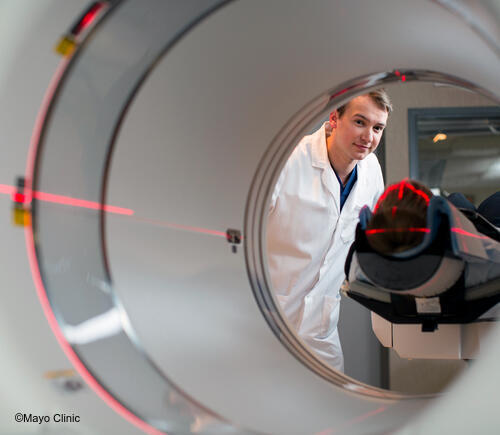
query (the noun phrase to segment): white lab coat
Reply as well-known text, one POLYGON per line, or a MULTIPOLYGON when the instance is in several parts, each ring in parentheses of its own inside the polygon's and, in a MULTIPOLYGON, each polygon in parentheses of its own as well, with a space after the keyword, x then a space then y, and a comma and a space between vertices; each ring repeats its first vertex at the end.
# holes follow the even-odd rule
POLYGON ((287 162, 278 180, 272 197, 267 225, 267 249, 269 270, 274 292, 287 318, 298 334, 321 358, 338 370, 343 371, 343 356, 337 328, 340 297, 339 290, 344 279, 344 263, 350 246, 353 242, 360 209, 365 205, 373 207, 384 188, 380 166, 375 155, 371 154, 357 164, 357 179, 340 213, 340 185, 328 159, 324 124, 319 130, 301 140, 287 162))

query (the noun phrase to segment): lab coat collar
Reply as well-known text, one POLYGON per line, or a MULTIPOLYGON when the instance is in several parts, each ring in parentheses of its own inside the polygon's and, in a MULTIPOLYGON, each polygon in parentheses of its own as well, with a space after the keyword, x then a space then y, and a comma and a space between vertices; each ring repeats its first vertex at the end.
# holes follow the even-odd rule
POLYGON ((326 134, 325 127, 326 123, 324 123, 322 127, 312 134, 312 163, 313 167, 321 168, 325 168, 330 167, 330 162, 328 156, 326 140, 326 134))
POLYGON ((340 214, 340 186, 329 161, 327 148, 325 127, 326 123, 322 124, 324 125, 311 135, 311 160, 312 166, 322 170, 321 177, 323 184, 333 197, 336 209, 337 209, 337 214, 340 214))

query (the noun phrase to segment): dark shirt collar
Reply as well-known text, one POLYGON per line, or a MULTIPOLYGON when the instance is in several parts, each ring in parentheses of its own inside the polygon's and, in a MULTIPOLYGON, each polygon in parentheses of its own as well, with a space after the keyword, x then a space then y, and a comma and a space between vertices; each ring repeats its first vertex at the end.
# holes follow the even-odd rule
POLYGON ((332 167, 339 183, 340 187, 340 208, 342 211, 342 208, 357 179, 357 164, 349 175, 346 185, 344 186, 340 178, 333 167, 332 167))

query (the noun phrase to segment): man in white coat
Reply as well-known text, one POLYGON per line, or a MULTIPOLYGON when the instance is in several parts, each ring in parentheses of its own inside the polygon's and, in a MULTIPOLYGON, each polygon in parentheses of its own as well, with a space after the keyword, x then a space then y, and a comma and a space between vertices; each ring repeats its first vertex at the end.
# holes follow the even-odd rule
POLYGON ((354 238, 359 211, 365 204, 373 208, 384 187, 383 178, 378 160, 373 153, 379 144, 389 114, 392 109, 390 101, 384 90, 379 89, 353 99, 332 113, 329 121, 314 133, 303 138, 292 153, 281 173, 272 196, 267 225, 267 242, 269 269, 274 292, 288 320, 305 343, 311 347, 319 357, 339 371, 343 371, 343 356, 337 328, 340 297, 339 291, 344 278, 344 265, 348 250, 354 238))

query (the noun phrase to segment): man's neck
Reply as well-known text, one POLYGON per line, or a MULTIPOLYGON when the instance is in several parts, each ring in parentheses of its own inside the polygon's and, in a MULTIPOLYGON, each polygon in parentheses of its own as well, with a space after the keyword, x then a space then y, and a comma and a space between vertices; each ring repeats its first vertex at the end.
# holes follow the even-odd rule
POLYGON ((356 165, 358 161, 357 160, 353 160, 343 154, 338 152, 334 145, 334 134, 329 134, 326 138, 328 157, 331 165, 340 179, 344 187, 349 178, 349 176, 356 165))

